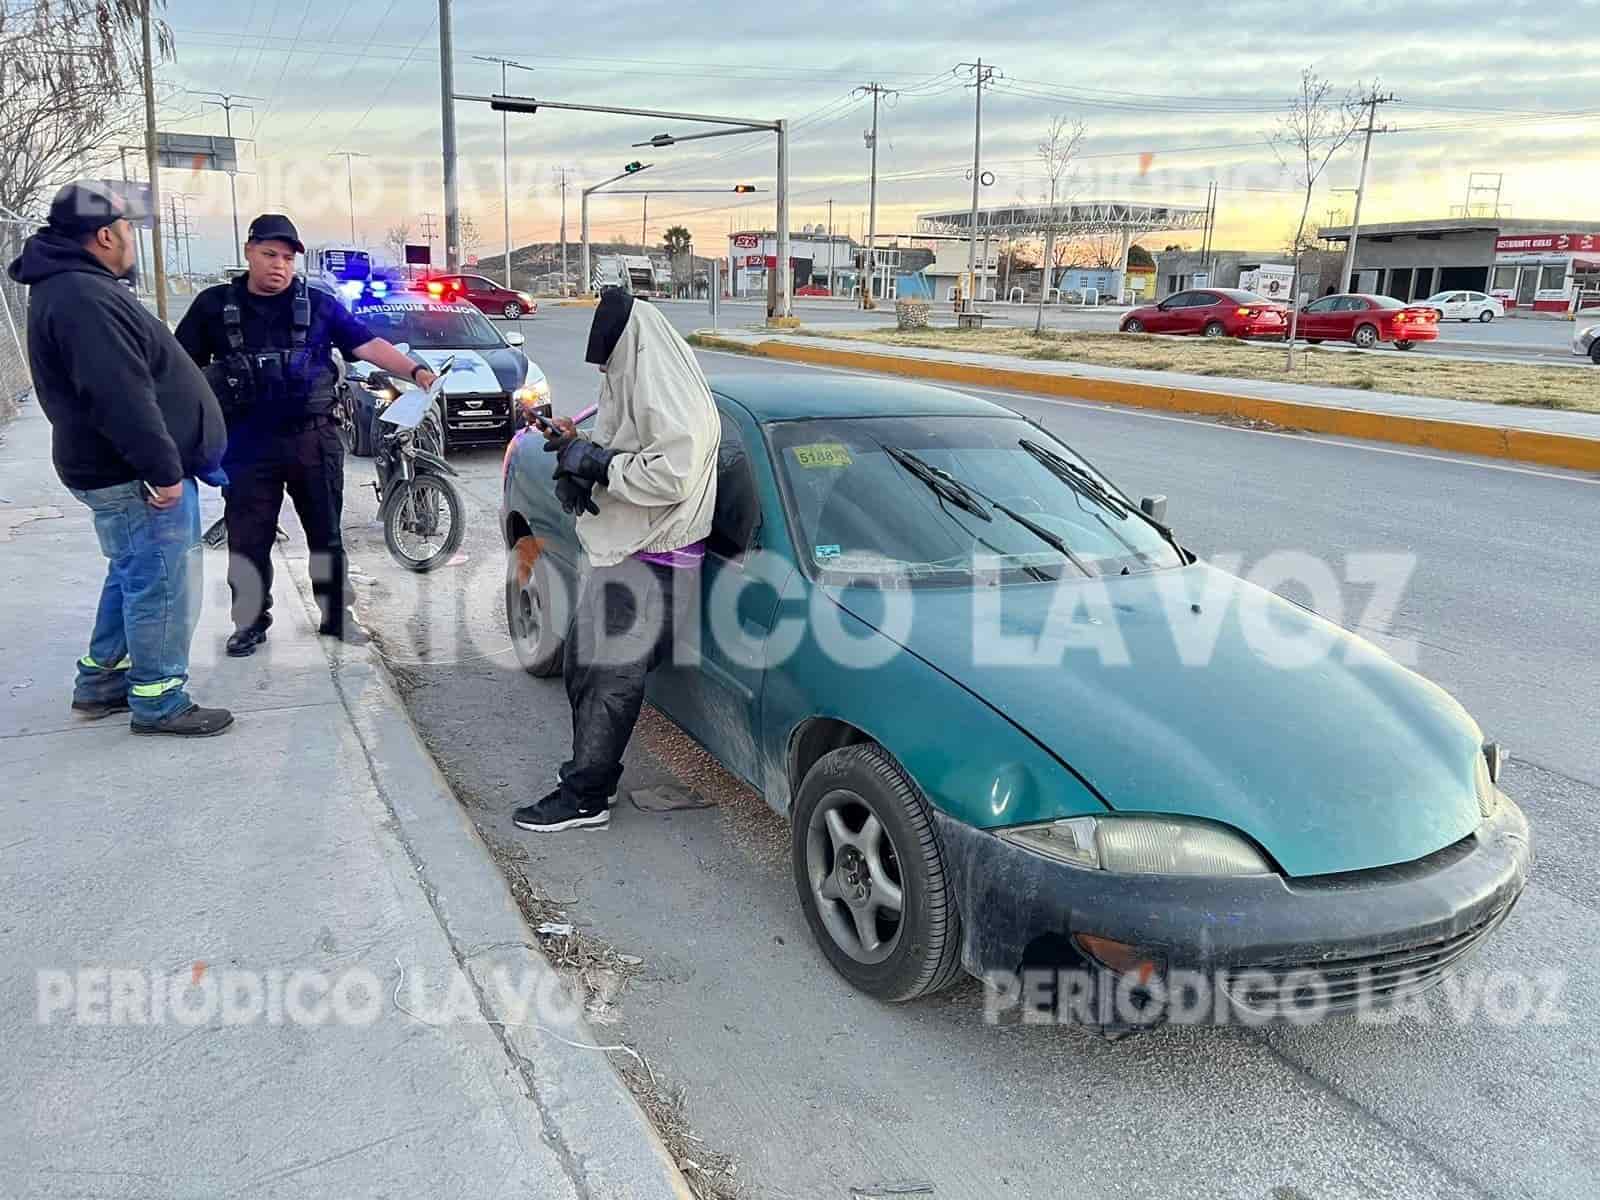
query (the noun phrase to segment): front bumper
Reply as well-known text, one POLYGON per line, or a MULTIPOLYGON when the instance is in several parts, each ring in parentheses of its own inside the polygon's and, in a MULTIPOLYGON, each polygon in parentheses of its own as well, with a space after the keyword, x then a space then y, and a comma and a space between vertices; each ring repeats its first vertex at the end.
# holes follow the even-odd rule
POLYGON ((953 875, 964 928, 963 965, 970 973, 1007 987, 1032 973, 1079 973, 1095 981, 1091 1024, 1148 1024, 1179 1018, 1199 1023, 1291 1017, 1313 1010, 1323 1015, 1389 1006, 1420 994, 1454 971, 1506 916, 1524 888, 1532 849, 1526 818, 1512 801, 1505 799, 1473 835, 1422 860, 1392 867, 1311 878, 1118 875, 1060 864, 1015 846, 994 835, 936 813, 942 846, 953 875), (1083 951, 1082 934, 1134 946, 1160 977, 1144 994, 1171 993, 1152 1008, 1133 995, 1138 1021, 1108 1003, 1117 984, 1136 994, 1139 982, 1106 968, 1083 951), (1200 982, 1209 992, 1203 1004, 1176 1002, 1177 990, 1200 982))
POLYGON ((515 431, 512 419, 512 399, 508 393, 473 395, 445 395, 445 424, 448 441, 454 445, 479 444, 503 445, 515 431))

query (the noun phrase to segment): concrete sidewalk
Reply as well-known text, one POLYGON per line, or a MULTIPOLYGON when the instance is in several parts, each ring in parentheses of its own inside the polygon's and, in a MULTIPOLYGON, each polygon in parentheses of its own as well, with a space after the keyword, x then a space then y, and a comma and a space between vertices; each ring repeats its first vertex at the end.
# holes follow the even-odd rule
MULTIPOLYGON (((49 464, 48 424, 31 404, 0 437, 0 925, 6 951, 0 970, 0 1195, 21 1197, 416 1196, 569 1200, 688 1197, 688 1188, 530 935, 499 870, 417 738, 381 666, 369 651, 326 644, 313 635, 302 562, 280 568, 272 639, 253 659, 229 660, 221 652, 227 629, 223 555, 206 552, 205 613, 193 648, 193 695, 238 715, 229 733, 196 742, 130 736, 125 717, 87 724, 68 712, 74 661, 85 648, 103 570, 87 510, 59 485, 49 464)), ((202 488, 209 522, 218 494, 202 488)))
POLYGON ((1485 403, 1314 385, 1233 379, 971 352, 902 347, 851 339, 745 330, 704 330, 706 336, 767 357, 907 375, 920 378, 1173 410, 1266 419, 1294 428, 1588 470, 1600 470, 1600 414, 1485 403))

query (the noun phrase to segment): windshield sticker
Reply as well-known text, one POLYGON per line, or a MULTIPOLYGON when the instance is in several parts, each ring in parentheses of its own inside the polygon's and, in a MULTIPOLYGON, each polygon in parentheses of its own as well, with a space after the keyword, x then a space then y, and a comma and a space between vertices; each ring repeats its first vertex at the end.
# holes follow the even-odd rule
POLYGON ((814 555, 817 561, 836 559, 841 555, 841 547, 837 545, 819 545, 814 548, 814 555))
POLYGON ((791 451, 798 466, 807 469, 844 467, 852 465, 853 462, 846 447, 838 443, 822 443, 792 447, 791 451))

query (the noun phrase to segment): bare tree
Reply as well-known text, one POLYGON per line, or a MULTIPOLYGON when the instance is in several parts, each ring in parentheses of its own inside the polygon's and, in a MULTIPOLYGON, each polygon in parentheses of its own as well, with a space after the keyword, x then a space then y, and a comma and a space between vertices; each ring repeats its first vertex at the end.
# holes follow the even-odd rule
MULTIPOLYGON (((25 218, 38 215, 54 186, 101 168, 112 159, 117 142, 130 137, 142 122, 140 28, 146 0, 0 0, 0 187, 0 207, 25 218)), ((164 61, 173 51, 172 33, 165 22, 155 21, 153 30, 159 55, 164 61)), ((147 0, 154 10, 164 8, 166 0, 147 0)))
MULTIPOLYGON (((1048 183, 1048 207, 1043 225, 1046 238, 1043 260, 1045 264, 1054 264, 1057 234, 1066 228, 1056 215, 1056 204, 1071 201, 1075 174, 1074 162, 1085 136, 1085 127, 1082 121, 1057 113, 1052 119, 1046 135, 1038 145, 1038 155, 1048 183)), ((1035 335, 1042 331, 1044 301, 1054 274, 1054 266, 1047 266, 1042 281, 1036 314, 1035 335)))
POLYGON ((467 213, 461 213, 459 220, 459 227, 460 249, 464 258, 475 256, 477 251, 482 244, 482 235, 473 216, 467 213))
POLYGON ((1293 370, 1295 359, 1295 340, 1298 326, 1300 265, 1306 244, 1307 225, 1316 184, 1331 159, 1348 143, 1356 131, 1363 113, 1355 91, 1335 99, 1333 85, 1307 66, 1302 72, 1300 87, 1271 137, 1275 152, 1303 191, 1302 212, 1290 242, 1294 253, 1294 272, 1291 285, 1291 313, 1287 349, 1287 368, 1293 370))
POLYGON ((397 263, 404 264, 406 260, 405 255, 406 248, 410 241, 410 224, 406 220, 387 229, 384 245, 392 252, 397 263))

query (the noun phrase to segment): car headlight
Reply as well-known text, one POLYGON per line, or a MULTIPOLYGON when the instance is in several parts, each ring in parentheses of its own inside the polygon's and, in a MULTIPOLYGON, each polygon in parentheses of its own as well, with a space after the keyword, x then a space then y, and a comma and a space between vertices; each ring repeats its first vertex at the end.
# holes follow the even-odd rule
POLYGON ((1003 840, 1051 859, 1076 866, 1117 873, 1216 876, 1270 874, 1273 870, 1261 853, 1241 835, 1215 823, 1180 818, 1120 815, 1103 817, 1080 817, 996 831, 1003 840))
POLYGON ((399 393, 398 388, 384 376, 376 379, 366 378, 360 380, 361 385, 375 398, 377 407, 381 409, 396 399, 399 393))
POLYGON ((513 403, 522 422, 527 423, 531 412, 540 408, 546 408, 551 404, 552 392, 548 379, 541 374, 536 374, 536 368, 530 367, 529 374, 523 385, 513 392, 513 403))
POLYGON ((517 294, 520 301, 525 305, 531 307, 535 307, 535 302, 529 294, 520 292, 517 294))

